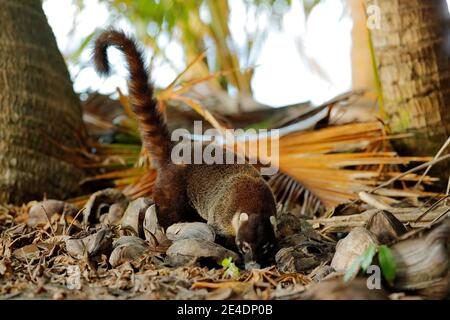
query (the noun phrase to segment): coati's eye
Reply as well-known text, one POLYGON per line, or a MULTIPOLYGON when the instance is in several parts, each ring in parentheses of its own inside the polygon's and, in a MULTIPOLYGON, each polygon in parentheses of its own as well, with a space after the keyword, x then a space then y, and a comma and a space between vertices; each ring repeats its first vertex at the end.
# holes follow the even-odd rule
POLYGON ((243 253, 247 253, 251 252, 251 248, 249 244, 247 242, 243 242, 242 247, 241 245, 241 249, 243 253))

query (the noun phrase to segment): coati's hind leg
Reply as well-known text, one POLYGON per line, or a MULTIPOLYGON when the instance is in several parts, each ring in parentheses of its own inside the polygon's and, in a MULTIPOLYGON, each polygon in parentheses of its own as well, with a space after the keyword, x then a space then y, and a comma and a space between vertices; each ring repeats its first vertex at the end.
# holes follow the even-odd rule
POLYGON ((171 225, 178 222, 203 221, 203 220, 190 205, 190 202, 187 196, 183 173, 172 167, 170 168, 164 168, 164 170, 159 170, 153 193, 153 199, 158 207, 158 222, 165 230, 171 225))

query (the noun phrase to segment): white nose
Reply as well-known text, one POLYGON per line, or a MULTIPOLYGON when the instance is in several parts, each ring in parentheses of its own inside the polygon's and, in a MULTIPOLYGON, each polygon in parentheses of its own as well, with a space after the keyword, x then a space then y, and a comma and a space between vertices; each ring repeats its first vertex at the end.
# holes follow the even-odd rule
POLYGON ((260 265, 254 261, 250 261, 250 262, 245 263, 245 269, 248 270, 256 269, 260 269, 260 265))

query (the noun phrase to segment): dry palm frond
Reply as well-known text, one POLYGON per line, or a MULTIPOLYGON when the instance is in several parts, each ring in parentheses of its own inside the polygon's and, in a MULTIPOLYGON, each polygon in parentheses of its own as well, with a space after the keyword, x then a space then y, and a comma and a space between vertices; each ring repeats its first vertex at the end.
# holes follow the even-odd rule
MULTIPOLYGON (((338 205, 358 198, 358 192, 370 190, 381 183, 401 173, 398 169, 398 165, 406 165, 412 162, 424 162, 431 159, 427 157, 399 157, 396 153, 384 151, 384 146, 388 139, 397 137, 386 137, 381 122, 351 124, 310 131, 293 133, 282 137, 279 142, 279 167, 282 172, 270 179, 269 183, 272 187, 278 199, 288 211, 298 202, 302 205, 301 214, 311 215, 322 209, 321 204, 326 208, 332 208, 338 205)), ((429 196, 429 193, 408 189, 409 193, 401 193, 402 197, 407 196, 412 197, 429 196)), ((409 174, 402 177, 401 182, 417 181, 421 178, 415 174, 409 174)), ((425 183, 429 183, 434 180, 427 176, 425 183)), ((399 195, 400 190, 390 189, 395 194, 399 195)))
MULTIPOLYGON (((426 157, 399 157, 387 147, 390 139, 402 138, 398 136, 387 136, 382 123, 377 122, 356 123, 313 130, 289 133, 281 137, 278 142, 279 147, 278 162, 280 173, 272 177, 269 181, 278 200, 287 211, 299 203, 301 207, 301 214, 311 216, 324 210, 358 198, 358 192, 368 191, 387 180, 400 174, 399 166, 415 162, 424 162, 431 159, 426 157)), ((91 178, 95 180, 111 179, 113 184, 132 197, 150 195, 156 175, 150 164, 147 152, 140 151, 140 145, 120 146, 111 145, 95 146, 107 172, 91 178)), ((215 116, 202 106, 201 102, 185 95, 190 88, 203 81, 208 81, 219 74, 183 81, 186 70, 165 89, 158 94, 157 99, 161 110, 165 109, 169 101, 180 101, 194 110, 213 127, 223 134, 226 128, 215 116)), ((128 99, 119 92, 120 102, 131 120, 127 124, 128 134, 134 135, 137 130, 137 123, 129 107, 128 99)), ((422 191, 406 189, 404 185, 400 189, 391 187, 391 194, 413 197, 425 196, 422 191)), ((235 145, 226 145, 236 153, 246 156, 245 151, 248 147, 247 142, 235 142, 235 145)), ((417 181, 421 178, 412 172, 399 179, 403 182, 417 181)), ((187 67, 190 68, 202 58, 203 54, 187 67)), ((429 183, 434 180, 426 176, 422 182, 429 183)), ((258 143, 267 137, 255 136, 258 143)), ((267 163, 260 153, 258 161, 267 163)))
MULTIPOLYGON (((353 124, 300 133, 293 133, 280 138, 279 163, 281 172, 271 178, 269 183, 273 189, 278 201, 283 204, 286 210, 290 210, 297 204, 301 205, 301 214, 311 216, 325 207, 330 208, 357 198, 360 191, 367 191, 390 178, 399 174, 398 170, 389 171, 393 165, 403 165, 415 161, 422 162, 430 159, 425 157, 399 157, 394 152, 375 151, 374 144, 382 145, 388 138, 384 134, 381 123, 369 123, 365 124, 353 124), (381 165, 384 169, 380 170, 381 165)), ((148 168, 144 176, 142 167, 136 169, 97 176, 96 178, 114 178, 116 187, 125 188, 125 193, 134 196, 150 195, 155 177, 155 172, 148 168), (127 186, 130 181, 134 182, 127 186)), ((390 189, 393 196, 410 197, 426 196, 423 192, 415 190, 403 190, 390 189)), ((413 173, 402 177, 401 181, 418 181, 421 177, 413 173)), ((423 181, 429 183, 434 180, 428 177, 423 181)))
POLYGON ((288 175, 280 172, 270 178, 268 182, 273 191, 277 201, 282 205, 281 212, 290 212, 298 204, 300 205, 301 209, 299 214, 303 216, 312 216, 323 209, 323 206, 319 198, 315 196, 306 188, 296 180, 288 175))
MULTIPOLYGON (((382 124, 378 122, 371 123, 351 124, 311 131, 295 133, 280 138, 279 163, 281 171, 297 181, 304 188, 308 190, 328 208, 334 207, 340 204, 357 198, 359 191, 367 190, 399 172, 394 171, 380 170, 380 166, 386 167, 392 165, 403 165, 415 161, 423 162, 429 159, 425 157, 399 157, 395 153, 382 150, 384 142, 389 138, 384 133, 382 124)), ((415 174, 403 177, 405 181, 418 180, 415 174)), ((286 185, 290 189, 299 187, 290 187, 294 184, 289 181, 286 185)), ((428 176, 427 183, 432 180, 428 176)), ((417 191, 416 196, 421 194, 417 191)))

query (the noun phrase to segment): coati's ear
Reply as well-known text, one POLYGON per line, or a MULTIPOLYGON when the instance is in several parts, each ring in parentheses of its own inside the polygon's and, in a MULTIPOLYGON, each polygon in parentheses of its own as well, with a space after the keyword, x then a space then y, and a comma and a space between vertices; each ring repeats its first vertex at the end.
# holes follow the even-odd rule
POLYGON ((248 221, 249 218, 247 213, 244 212, 240 214, 239 219, 239 224, 241 224, 243 222, 248 221))
POLYGON ((249 218, 247 213, 240 213, 238 212, 234 214, 232 221, 232 225, 234 229, 235 232, 237 233, 242 223, 243 222, 248 221, 248 217, 249 218))
POLYGON ((276 217, 274 216, 270 216, 270 223, 274 226, 276 226, 277 222, 276 221, 276 217))
POLYGON ((275 232, 277 229, 277 224, 276 217, 274 216, 270 216, 270 222, 275 232))

